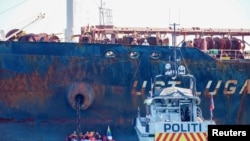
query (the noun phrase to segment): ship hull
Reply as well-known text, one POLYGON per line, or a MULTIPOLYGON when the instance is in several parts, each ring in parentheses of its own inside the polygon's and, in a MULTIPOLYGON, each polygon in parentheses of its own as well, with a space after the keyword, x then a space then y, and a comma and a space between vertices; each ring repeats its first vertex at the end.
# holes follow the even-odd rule
MULTIPOLYGON (((84 132, 92 130, 98 131, 104 136, 109 125, 115 140, 137 140, 137 136, 131 121, 137 114, 138 107, 141 107, 143 114, 143 102, 150 88, 152 78, 156 75, 164 72, 164 64, 169 61, 169 57, 173 51, 173 47, 152 46, 148 47, 142 46, 126 46, 118 44, 95 44, 65 43, 0 42, 0 131, 0 139, 17 140, 27 140, 31 139, 40 140, 63 140, 70 133, 76 129, 77 115, 74 106, 74 96, 81 94, 88 97, 86 101, 87 107, 83 107, 81 111, 81 131, 84 132), (128 56, 131 51, 137 51, 141 55, 137 58, 132 58, 128 56), (150 57, 152 52, 159 52, 162 56, 158 59, 150 57), (113 57, 105 56, 108 51, 113 51, 116 55, 113 57)), ((185 58, 185 62, 188 68, 188 71, 196 77, 197 85, 197 89, 203 102, 201 106, 204 116, 209 118, 210 114, 209 107, 210 101, 207 95, 214 94, 214 101, 215 105, 214 114, 214 118, 218 124, 249 124, 250 120, 248 117, 250 114, 249 106, 250 100, 249 96, 250 90, 250 83, 249 85, 250 73, 248 69, 250 61, 238 62, 219 62, 195 48, 180 48, 182 53, 177 53, 185 58)))

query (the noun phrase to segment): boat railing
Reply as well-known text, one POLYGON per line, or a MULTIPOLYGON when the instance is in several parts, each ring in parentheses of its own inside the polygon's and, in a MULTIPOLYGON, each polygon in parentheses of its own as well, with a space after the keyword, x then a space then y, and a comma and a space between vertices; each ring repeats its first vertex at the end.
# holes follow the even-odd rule
POLYGON ((197 107, 197 117, 198 117, 202 120, 204 120, 201 108, 199 107, 197 107))
POLYGON ((143 117, 139 117, 139 120, 142 126, 146 126, 148 122, 147 119, 148 118, 143 117))
POLYGON ((235 61, 243 59, 250 59, 250 52, 248 51, 239 50, 225 49, 209 49, 211 50, 202 51, 206 53, 217 60, 224 61, 235 61))

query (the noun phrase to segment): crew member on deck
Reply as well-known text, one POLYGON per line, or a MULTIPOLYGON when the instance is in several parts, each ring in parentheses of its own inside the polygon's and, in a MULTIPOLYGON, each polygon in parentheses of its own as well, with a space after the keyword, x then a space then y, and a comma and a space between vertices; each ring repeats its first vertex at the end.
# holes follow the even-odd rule
POLYGON ((142 44, 143 45, 147 45, 148 47, 149 44, 147 40, 146 38, 142 44))
POLYGON ((190 108, 189 110, 188 106, 184 108, 181 108, 181 120, 184 121, 190 121, 190 108))
POLYGON ((188 47, 193 47, 193 43, 192 40, 189 40, 187 44, 188 47))
POLYGON ((131 45, 138 45, 137 39, 135 37, 131 43, 131 45))

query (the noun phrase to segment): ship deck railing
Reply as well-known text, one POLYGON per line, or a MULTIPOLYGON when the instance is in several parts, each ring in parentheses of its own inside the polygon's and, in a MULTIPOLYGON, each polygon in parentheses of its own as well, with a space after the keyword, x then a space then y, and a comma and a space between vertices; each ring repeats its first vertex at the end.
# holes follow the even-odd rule
POLYGON ((250 59, 250 51, 239 50, 225 49, 209 49, 211 50, 202 51, 206 53, 217 60, 222 61, 237 61, 246 59, 250 59))

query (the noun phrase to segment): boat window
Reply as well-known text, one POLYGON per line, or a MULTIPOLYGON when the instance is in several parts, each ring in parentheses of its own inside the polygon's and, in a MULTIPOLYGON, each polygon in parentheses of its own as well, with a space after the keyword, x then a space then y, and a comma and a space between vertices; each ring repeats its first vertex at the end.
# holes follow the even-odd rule
POLYGON ((166 106, 166 101, 163 99, 155 99, 154 103, 155 101, 155 105, 162 106, 160 107, 165 106, 166 106))
POLYGON ((155 86, 157 89, 161 88, 174 87, 172 86, 179 87, 190 89, 193 87, 193 84, 190 78, 186 77, 177 77, 174 79, 170 76, 165 75, 157 78, 156 79, 155 86))
POLYGON ((180 105, 181 115, 181 121, 191 121, 192 116, 191 115, 192 111, 191 104, 189 103, 183 103, 180 105))
POLYGON ((179 107, 179 101, 174 99, 170 99, 169 101, 168 99, 168 103, 170 104, 170 107, 179 107))

